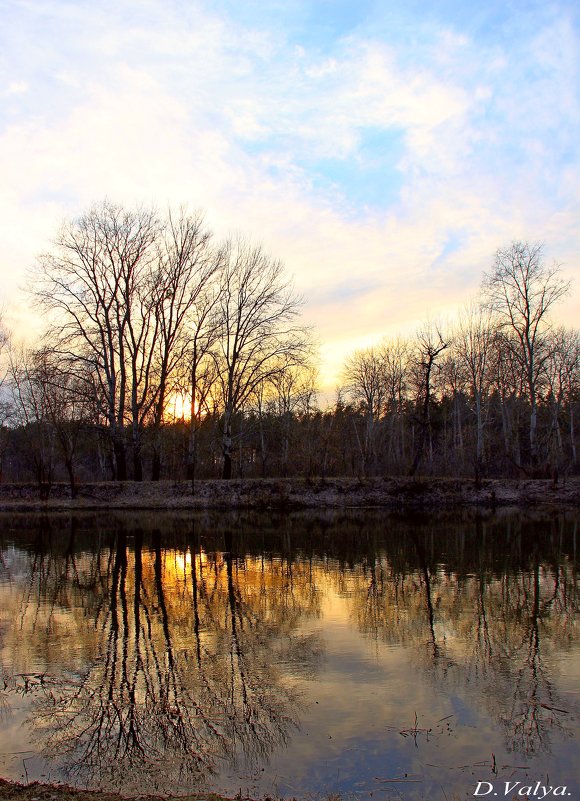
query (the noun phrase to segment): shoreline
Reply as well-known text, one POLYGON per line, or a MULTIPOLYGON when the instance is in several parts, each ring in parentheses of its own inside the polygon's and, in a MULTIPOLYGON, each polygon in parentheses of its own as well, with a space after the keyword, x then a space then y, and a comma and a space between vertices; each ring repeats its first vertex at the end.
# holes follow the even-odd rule
POLYGON ((580 509, 580 478, 565 479, 556 484, 549 479, 485 479, 478 490, 472 479, 426 478, 374 478, 315 478, 204 480, 196 481, 193 489, 190 481, 98 482, 79 483, 77 498, 71 499, 69 484, 57 483, 51 486, 48 498, 42 499, 38 483, 0 484, 0 511, 38 511, 152 510, 274 510, 376 508, 389 511, 442 510, 477 508, 492 510, 502 507, 580 509))
POLYGON ((174 799, 178 801, 232 801, 230 799, 212 792, 202 792, 183 795, 176 794, 172 796, 149 794, 141 794, 133 796, 123 795, 112 791, 79 789, 65 784, 47 784, 35 781, 28 784, 13 781, 0 777, 0 801, 55 801, 56 798, 60 801, 170 801, 174 799))

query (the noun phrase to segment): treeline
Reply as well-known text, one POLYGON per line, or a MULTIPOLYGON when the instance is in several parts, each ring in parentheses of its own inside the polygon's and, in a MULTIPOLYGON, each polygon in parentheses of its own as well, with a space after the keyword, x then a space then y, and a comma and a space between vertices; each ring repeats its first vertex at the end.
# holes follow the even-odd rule
POLYGON ((123 480, 316 475, 438 474, 483 476, 564 475, 578 471, 576 423, 579 402, 580 332, 553 326, 551 314, 569 290, 557 266, 545 265, 541 246, 518 242, 499 252, 484 278, 480 298, 449 326, 425 324, 413 338, 389 340, 348 357, 334 403, 323 409, 319 403, 312 333, 299 320, 301 302, 284 276, 281 263, 242 238, 216 243, 199 215, 180 210, 162 217, 150 209, 128 210, 106 202, 62 227, 50 251, 40 257, 31 284, 31 298, 46 319, 46 332, 37 348, 17 348, 2 328, 3 372, 0 376, 0 474, 5 481, 37 480, 46 493, 54 480, 68 479, 73 495, 79 480, 123 480))

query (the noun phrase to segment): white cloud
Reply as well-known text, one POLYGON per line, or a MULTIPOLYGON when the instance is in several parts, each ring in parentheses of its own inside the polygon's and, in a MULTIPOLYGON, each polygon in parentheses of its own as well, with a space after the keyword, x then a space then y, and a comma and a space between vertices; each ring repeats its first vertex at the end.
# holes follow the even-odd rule
POLYGON ((13 81, 10 83, 5 91, 5 95, 16 95, 25 94, 29 89, 29 85, 26 81, 20 80, 22 81, 13 81))
POLYGON ((14 63, 15 78, 6 85, 25 87, 36 105, 10 117, 0 134, 0 168, 4 186, 0 207, 6 233, 0 251, 4 293, 13 296, 35 254, 46 246, 60 220, 107 196, 121 202, 182 203, 207 209, 209 222, 222 234, 238 228, 262 240, 273 253, 282 256, 307 299, 308 320, 317 324, 330 372, 336 371, 344 348, 416 325, 429 312, 437 314, 474 291, 496 248, 512 238, 544 239, 555 252, 560 248, 572 274, 578 271, 579 165, 575 155, 564 164, 551 136, 559 124, 557 143, 568 142, 578 111, 569 79, 576 71, 574 30, 562 22, 538 35, 523 65, 513 75, 514 55, 478 42, 445 26, 433 36, 433 46, 417 53, 414 64, 402 56, 401 45, 359 32, 332 44, 332 55, 286 42, 281 32, 244 27, 193 4, 187 7, 151 2, 135 6, 125 1, 103 10, 95 6, 55 3, 26 6, 37 21, 41 13, 67 34, 58 54, 56 40, 37 37, 14 63), (402 151, 390 167, 402 183, 396 199, 354 212, 348 183, 314 181, 317 158, 356 163, 364 131, 399 133, 402 151), (537 60, 543 72, 528 85, 529 65, 561 36, 562 53, 537 60), (52 83, 41 83, 41 64, 47 64, 52 83), (534 119, 528 130, 522 115, 534 119))

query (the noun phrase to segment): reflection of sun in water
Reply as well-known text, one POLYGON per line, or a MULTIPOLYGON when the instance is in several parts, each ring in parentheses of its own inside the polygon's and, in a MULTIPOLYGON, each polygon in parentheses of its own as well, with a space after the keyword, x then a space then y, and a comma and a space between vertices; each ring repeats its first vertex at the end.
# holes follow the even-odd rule
MULTIPOLYGON (((192 558, 191 553, 188 551, 184 553, 175 552, 173 558, 175 573, 177 576, 182 578, 190 574, 191 570, 192 558)), ((195 557, 198 569, 207 562, 207 556, 203 550, 196 554, 195 557)))

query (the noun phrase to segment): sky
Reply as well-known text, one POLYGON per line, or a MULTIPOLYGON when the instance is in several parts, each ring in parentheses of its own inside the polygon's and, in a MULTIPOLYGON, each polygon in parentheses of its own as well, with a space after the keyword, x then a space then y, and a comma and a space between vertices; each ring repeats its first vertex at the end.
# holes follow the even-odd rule
MULTIPOLYGON (((566 277, 580 279, 580 4, 572 0, 432 0, 110 0, 0 0, 0 298, 8 324, 17 332, 34 332, 40 324, 23 290, 38 254, 48 248, 61 223, 105 199, 128 205, 187 206, 204 211, 208 225, 220 238, 240 231, 282 260, 304 300, 304 318, 315 327, 320 349, 322 384, 336 382, 346 353, 389 336, 412 333, 426 318, 445 321, 477 293, 483 271, 492 265, 494 252, 514 240, 543 241, 546 261, 561 263, 566 277)), ((578 285, 558 313, 563 323, 578 326, 578 285)))

